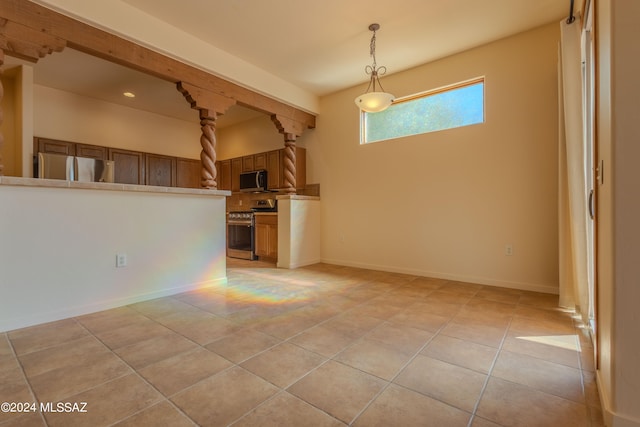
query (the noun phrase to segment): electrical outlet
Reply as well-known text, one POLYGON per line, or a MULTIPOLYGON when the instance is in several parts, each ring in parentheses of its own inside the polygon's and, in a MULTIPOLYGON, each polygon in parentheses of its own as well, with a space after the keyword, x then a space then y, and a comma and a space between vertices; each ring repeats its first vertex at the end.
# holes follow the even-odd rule
POLYGON ((513 246, 511 244, 507 244, 506 246, 505 244, 505 255, 508 256, 512 256, 513 254, 513 246))
POLYGON ((118 253, 120 254, 116 254, 116 267, 119 268, 127 266, 127 255, 123 253, 118 253))

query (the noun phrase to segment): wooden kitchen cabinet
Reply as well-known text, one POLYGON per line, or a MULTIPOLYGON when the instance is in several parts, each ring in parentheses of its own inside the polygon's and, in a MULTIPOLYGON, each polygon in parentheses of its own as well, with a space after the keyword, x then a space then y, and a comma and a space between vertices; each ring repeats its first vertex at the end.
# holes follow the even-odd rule
POLYGON ((242 157, 242 172, 251 172, 255 170, 256 170, 254 166, 254 156, 252 155, 248 155, 250 156, 246 156, 242 157))
POLYGON ((267 186, 269 190, 274 190, 278 188, 282 185, 283 179, 283 170, 281 166, 281 150, 275 150, 266 153, 266 162, 267 178, 268 184, 267 186))
POLYGON ((202 169, 200 160, 183 158, 176 158, 176 186, 184 188, 201 188, 201 173, 202 169))
POLYGON ((115 162, 114 182, 118 183, 144 185, 146 183, 145 166, 145 153, 133 151, 114 148, 108 148, 108 157, 115 162))
POLYGON ((251 172, 259 170, 263 170, 266 169, 266 152, 264 153, 260 153, 252 155, 244 156, 242 158, 242 172, 251 172))
POLYGON ((108 153, 107 152, 107 148, 102 146, 98 146, 86 144, 82 144, 78 143, 75 150, 77 156, 81 157, 98 159, 103 160, 107 160, 108 153))
POLYGON ((37 156, 38 152, 47 153, 73 156, 77 155, 75 150, 76 144, 72 142, 56 140, 46 138, 34 137, 34 156, 37 156))
MULTIPOLYGON (((34 137, 34 157, 40 152, 115 161, 114 182, 128 184, 191 188, 201 188, 201 178, 202 168, 200 159, 183 158, 94 145, 38 137, 34 137)), ((221 189, 231 190, 231 159, 218 172, 227 187, 221 189)), ((216 167, 220 166, 216 162, 216 167)))
POLYGON ((255 215, 255 247, 256 255, 261 259, 277 260, 278 252, 278 236, 277 215, 255 215))
POLYGON ((231 160, 223 160, 216 162, 217 175, 216 177, 217 185, 218 190, 232 190, 232 177, 231 160))
POLYGON ((169 187, 176 186, 176 158, 168 156, 147 153, 145 157, 146 184, 148 185, 169 187))
POLYGON ((243 169, 243 158, 232 158, 231 161, 231 190, 237 192, 240 190, 240 175, 243 169))
MULTIPOLYGON (((218 176, 225 174, 230 174, 231 187, 226 186, 226 178, 220 177, 218 189, 229 190, 236 192, 240 191, 240 174, 244 172, 251 172, 259 170, 267 170, 267 188, 270 190, 279 190, 285 188, 284 177, 284 157, 285 149, 279 149, 247 156, 239 157, 217 162, 218 176), (230 162, 230 172, 225 172, 223 169, 225 162, 230 162)), ((306 186, 306 148, 296 147, 296 189, 304 189, 306 186)))
POLYGON ((267 169, 267 153, 265 152, 263 153, 259 153, 254 155, 253 158, 253 163, 254 169, 252 170, 263 170, 267 169))

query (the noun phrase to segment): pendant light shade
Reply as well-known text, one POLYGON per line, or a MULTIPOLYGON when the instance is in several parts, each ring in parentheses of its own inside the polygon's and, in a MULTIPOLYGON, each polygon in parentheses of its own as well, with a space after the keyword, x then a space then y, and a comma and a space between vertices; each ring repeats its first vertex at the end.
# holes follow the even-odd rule
POLYGON ((370 55, 373 59, 373 64, 365 66, 365 72, 370 75, 370 80, 366 92, 355 99, 356 105, 363 111, 373 113, 383 111, 391 105, 395 97, 392 94, 384 92, 378 76, 386 74, 386 66, 377 67, 375 52, 376 32, 381 26, 375 22, 369 26, 369 30, 373 32, 370 44, 370 55))
POLYGON ((363 111, 373 113, 382 111, 389 107, 394 99, 394 97, 392 94, 384 92, 368 92, 364 94, 359 96, 355 100, 356 105, 363 111))

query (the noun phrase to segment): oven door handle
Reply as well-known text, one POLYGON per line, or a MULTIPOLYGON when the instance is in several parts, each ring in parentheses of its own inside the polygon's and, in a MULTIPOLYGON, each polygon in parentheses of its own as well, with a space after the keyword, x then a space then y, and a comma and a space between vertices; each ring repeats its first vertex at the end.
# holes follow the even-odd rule
POLYGON ((252 223, 248 223, 243 221, 227 221, 228 225, 237 225, 251 227, 252 225, 252 223))

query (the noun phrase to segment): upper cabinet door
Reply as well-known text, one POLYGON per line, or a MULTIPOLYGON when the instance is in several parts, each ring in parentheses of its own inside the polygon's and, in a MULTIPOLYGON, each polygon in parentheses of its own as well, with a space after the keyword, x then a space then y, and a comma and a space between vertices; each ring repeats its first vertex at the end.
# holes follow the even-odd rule
POLYGON ((266 170, 267 168, 267 153, 265 152, 263 153, 256 154, 255 153, 253 163, 254 161, 254 170, 266 170))
POLYGON ((176 163, 176 186, 186 188, 201 188, 201 169, 202 169, 200 160, 181 158, 177 158, 176 163))
POLYGON ((51 139, 35 137, 34 140, 34 156, 37 156, 37 152, 48 153, 66 155, 75 156, 76 154, 75 148, 76 144, 72 142, 55 140, 51 139))
POLYGON ((107 149, 106 147, 84 144, 76 144, 76 156, 103 160, 107 160, 107 149))
POLYGON ((147 153, 146 156, 146 185, 171 187, 176 185, 176 158, 174 157, 160 155, 147 153))
POLYGON ((255 156, 251 155, 250 156, 246 156, 242 157, 242 172, 251 172, 255 170, 254 163, 254 157, 255 156))
POLYGON ((119 183, 145 185, 145 168, 144 153, 113 148, 108 148, 108 157, 115 162, 115 171, 114 182, 119 183))
POLYGON ((242 171, 242 158, 232 158, 231 161, 231 191, 240 191, 240 175, 242 171))
POLYGON ((272 190, 280 188, 282 184, 283 177, 283 172, 281 166, 281 150, 275 150, 267 153, 267 165, 266 167, 267 171, 268 189, 272 190))
POLYGON ((223 160, 216 162, 217 174, 216 181, 217 179, 217 188, 220 190, 232 190, 232 173, 231 160, 223 160))

